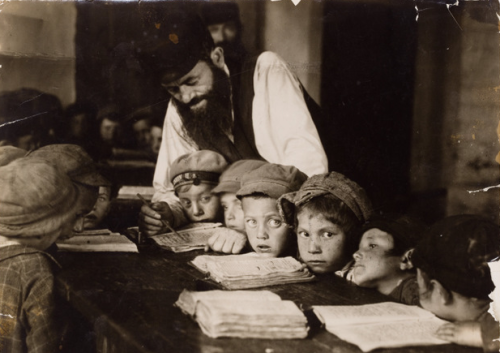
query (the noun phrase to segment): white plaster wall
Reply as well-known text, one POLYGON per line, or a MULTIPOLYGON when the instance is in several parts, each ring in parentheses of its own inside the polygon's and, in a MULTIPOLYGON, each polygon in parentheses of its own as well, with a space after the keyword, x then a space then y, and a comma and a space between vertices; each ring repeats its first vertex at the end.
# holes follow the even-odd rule
POLYGON ((281 1, 266 1, 264 6, 263 49, 276 52, 288 62, 291 68, 297 75, 313 99, 320 104, 321 67, 322 55, 322 40, 323 26, 322 22, 323 10, 323 2, 313 0, 302 0, 296 7, 291 0, 283 0, 281 1))
POLYGON ((0 66, 0 92, 14 90, 21 88, 32 88, 58 96, 64 106, 73 102, 76 98, 75 83, 75 50, 74 39, 76 31, 76 2, 44 1, 12 1, 0 3, 0 66))

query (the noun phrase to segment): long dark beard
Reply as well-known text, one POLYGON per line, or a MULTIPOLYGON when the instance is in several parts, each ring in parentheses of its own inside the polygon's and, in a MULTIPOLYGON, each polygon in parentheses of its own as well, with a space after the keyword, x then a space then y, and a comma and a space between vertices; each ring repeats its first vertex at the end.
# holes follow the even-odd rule
POLYGON ((207 149, 214 150, 221 138, 226 138, 227 134, 232 132, 233 125, 231 103, 231 89, 230 80, 227 74, 221 69, 212 65, 209 63, 213 76, 214 81, 212 89, 206 94, 201 97, 196 98, 187 105, 175 100, 172 101, 176 107, 183 122, 184 130, 188 137, 194 141, 200 149, 207 149), (204 109, 196 111, 192 111, 190 107, 206 98, 206 105, 204 109))

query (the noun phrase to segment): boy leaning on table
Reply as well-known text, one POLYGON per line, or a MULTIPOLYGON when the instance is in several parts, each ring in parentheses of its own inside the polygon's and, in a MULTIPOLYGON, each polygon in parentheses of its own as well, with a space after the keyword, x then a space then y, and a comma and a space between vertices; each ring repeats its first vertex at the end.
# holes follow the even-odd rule
POLYGON ((211 249, 218 252, 236 254, 241 252, 245 247, 247 243, 243 210, 240 201, 236 195, 241 186, 241 180, 244 175, 268 162, 260 160, 254 160, 248 159, 238 161, 231 164, 221 175, 219 179, 219 184, 211 191, 215 194, 219 196, 224 215, 224 228, 217 229, 207 243, 205 250, 211 249))
POLYGON ((22 157, 0 167, 0 335, 0 352, 45 352, 50 353, 61 351, 64 321, 60 319, 61 312, 56 303, 54 289, 55 284, 53 272, 59 265, 46 251, 58 238, 83 229, 83 218, 91 208, 97 197, 97 188, 92 188, 73 181, 65 174, 44 159, 22 157))
POLYGON ((485 218, 473 215, 458 215, 448 217, 432 225, 414 251, 412 258, 413 265, 417 268, 417 276, 421 306, 425 309, 444 319, 452 322, 441 326, 436 333, 436 337, 444 340, 463 345, 481 347, 486 352, 500 352, 500 323, 489 313, 491 300, 489 296, 495 288, 488 262, 498 261, 500 254, 500 229, 498 225, 485 218))
POLYGON ((241 187, 236 194, 241 201, 244 214, 245 228, 249 243, 254 251, 262 257, 273 257, 296 256, 297 248, 293 225, 287 223, 280 213, 278 206, 278 200, 282 195, 299 190, 301 186, 306 180, 308 176, 293 166, 288 166, 277 164, 267 163, 247 173, 241 178, 241 187))

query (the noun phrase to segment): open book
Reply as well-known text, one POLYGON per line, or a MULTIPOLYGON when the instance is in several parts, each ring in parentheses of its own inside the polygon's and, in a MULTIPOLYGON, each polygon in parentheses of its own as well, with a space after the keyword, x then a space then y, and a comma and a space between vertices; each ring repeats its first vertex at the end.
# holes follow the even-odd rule
POLYGON ((436 338, 432 335, 445 321, 438 318, 431 313, 417 306, 410 306, 398 303, 387 302, 383 303, 354 306, 313 306, 313 311, 321 322, 325 324, 326 330, 346 341, 356 345, 365 352, 380 348, 445 344, 450 343, 436 338))
POLYGON ((189 251, 203 249, 207 243, 208 239, 212 236, 216 229, 221 227, 222 223, 193 223, 178 230, 176 234, 172 232, 156 235, 149 238, 162 248, 176 253, 189 251))
POLYGON ((112 233, 111 231, 104 229, 106 230, 89 230, 79 233, 73 233, 74 237, 56 242, 59 251, 80 252, 138 252, 137 246, 125 236, 118 233, 112 233))
POLYGON ((187 311, 194 312, 194 317, 205 334, 213 338, 222 337, 285 339, 306 338, 308 331, 307 319, 301 310, 291 301, 282 301, 279 296, 267 291, 241 291, 229 292, 219 291, 197 292, 182 291, 176 305, 182 308, 188 306, 187 311))
POLYGON ((119 199, 126 199, 137 200, 137 195, 138 193, 142 195, 146 200, 151 200, 154 194, 155 190, 152 186, 136 186, 124 185, 119 189, 117 197, 119 199))
POLYGON ((186 314, 194 317, 197 303, 202 300, 212 300, 235 301, 233 300, 242 301, 251 301, 255 302, 266 301, 281 301, 281 297, 276 294, 269 291, 250 291, 246 290, 234 291, 212 290, 208 291, 189 291, 185 289, 180 295, 177 301, 174 305, 178 307, 186 314))
POLYGON ((203 255, 196 257, 191 263, 201 271, 209 275, 211 279, 221 284, 228 289, 239 289, 254 288, 288 283, 305 282, 311 281, 315 279, 314 275, 307 269, 307 267, 292 257, 276 258, 266 258, 254 253, 240 255, 216 256, 203 255))

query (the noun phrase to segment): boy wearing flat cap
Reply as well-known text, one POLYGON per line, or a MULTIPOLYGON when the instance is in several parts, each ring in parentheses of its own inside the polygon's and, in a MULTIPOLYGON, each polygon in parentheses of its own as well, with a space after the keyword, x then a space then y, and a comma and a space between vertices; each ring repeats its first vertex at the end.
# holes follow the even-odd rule
POLYGON ((295 166, 310 175, 325 172, 328 168, 327 158, 306 102, 303 87, 284 61, 273 52, 265 52, 244 62, 240 72, 229 72, 222 48, 214 44, 209 32, 199 17, 188 11, 172 11, 164 18, 156 19, 147 25, 147 38, 139 45, 141 65, 170 93, 171 97, 164 122, 163 135, 153 182, 155 189, 152 208, 142 207, 140 222, 141 231, 153 236, 161 224, 159 217, 171 223, 182 218, 182 208, 172 192, 172 186, 169 182, 173 177, 171 169, 173 161, 182 155, 204 149, 218 152, 230 163, 243 159, 262 159, 274 163, 295 166), (154 203, 166 201, 170 206, 168 210, 154 203))
POLYGON ((83 231, 83 216, 90 210, 97 197, 95 189, 88 188, 78 183, 73 183, 68 176, 46 161, 41 159, 24 157, 15 160, 0 168, 0 311, 0 352, 56 352, 61 349, 62 333, 60 314, 54 296, 55 287, 53 272, 59 265, 45 250, 59 238, 75 231, 83 231))
POLYGON ((313 176, 306 181, 298 191, 284 195, 279 199, 280 212, 288 223, 295 226, 300 259, 315 273, 328 273, 341 269, 349 260, 359 241, 358 228, 368 219, 372 210, 371 203, 364 190, 357 184, 339 173, 332 172, 313 176))
POLYGON ((284 194, 298 190, 308 177, 295 167, 268 163, 242 176, 241 187, 236 194, 241 201, 244 214, 245 228, 249 243, 254 251, 264 257, 276 257, 294 255, 296 250, 293 229, 280 215, 277 202, 280 197, 284 194))
POLYGON ((54 166, 67 175, 71 180, 89 188, 98 189, 98 197, 94 206, 86 216, 84 222, 84 229, 94 229, 100 227, 106 228, 108 225, 103 225, 104 221, 110 210, 112 201, 116 196, 118 192, 118 187, 112 183, 98 172, 95 162, 92 159, 82 147, 74 144, 55 144, 48 145, 32 151, 27 154, 27 158, 35 158, 42 159, 54 166))
POLYGON ((240 160, 230 165, 221 175, 219 179, 219 183, 211 192, 219 196, 222 208, 224 212, 224 221, 226 228, 217 229, 207 243, 206 250, 211 249, 219 252, 236 254, 241 252, 244 248, 247 242, 247 238, 245 230, 245 224, 243 211, 241 206, 241 202, 236 196, 237 191, 241 188, 241 180, 245 174, 267 163, 259 160, 240 160))
POLYGON ((440 317, 453 322, 441 326, 436 333, 436 337, 455 343, 469 346, 482 347, 487 352, 498 352, 500 348, 500 325, 488 311, 491 300, 488 295, 494 290, 495 286, 492 280, 488 262, 497 261, 500 255, 500 231, 499 226, 488 220, 474 215, 458 215, 448 217, 432 225, 414 251, 412 258, 413 265, 417 268, 417 277, 420 294, 420 302, 422 307, 440 317))

